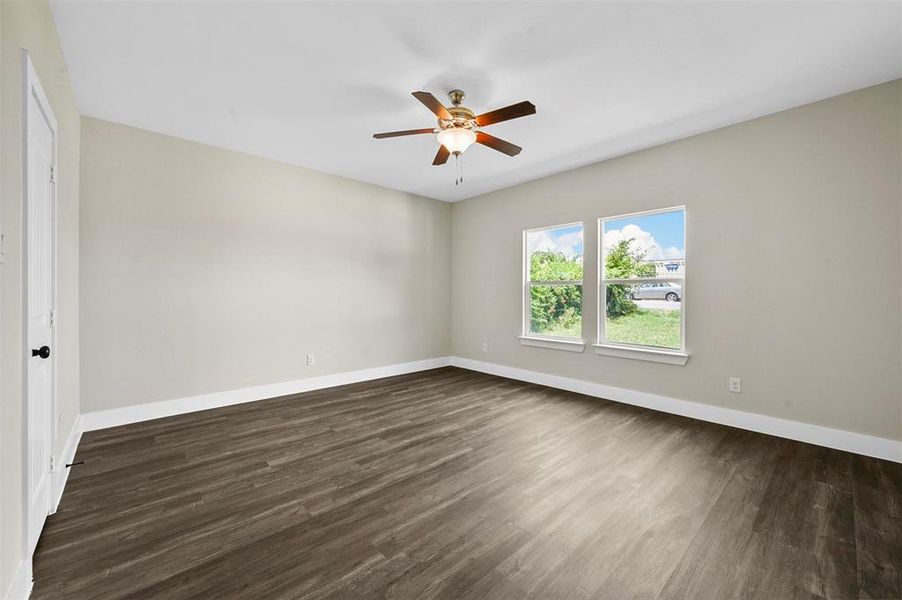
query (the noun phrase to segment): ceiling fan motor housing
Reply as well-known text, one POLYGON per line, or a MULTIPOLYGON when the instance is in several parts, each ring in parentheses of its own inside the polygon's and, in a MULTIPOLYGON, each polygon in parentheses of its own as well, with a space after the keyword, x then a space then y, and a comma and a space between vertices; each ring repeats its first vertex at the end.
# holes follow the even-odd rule
POLYGON ((470 108, 462 106, 451 106, 447 110, 453 118, 449 120, 439 118, 438 122, 440 129, 445 129, 455 127, 471 129, 476 129, 475 114, 470 108))
POLYGON ((445 110, 453 117, 450 121, 439 117, 438 122, 440 129, 461 128, 475 130, 477 126, 475 119, 475 114, 470 108, 460 105, 465 96, 463 90, 456 89, 448 92, 448 96, 453 105, 445 110))

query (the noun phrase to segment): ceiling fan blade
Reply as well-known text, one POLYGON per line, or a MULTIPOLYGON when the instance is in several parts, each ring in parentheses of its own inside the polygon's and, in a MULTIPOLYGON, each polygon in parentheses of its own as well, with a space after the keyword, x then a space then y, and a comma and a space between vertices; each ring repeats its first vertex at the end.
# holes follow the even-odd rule
POLYGON ((441 119, 448 120, 453 120, 452 116, 437 98, 429 92, 421 91, 412 92, 412 95, 425 105, 428 109, 441 119))
POLYGON ((530 101, 524 101, 519 103, 482 114, 475 117, 476 123, 480 126, 485 126, 525 116, 531 115, 536 113, 536 108, 530 101))
POLYGON ((434 159, 432 165, 437 166, 442 165, 446 163, 450 155, 450 153, 444 145, 440 145, 437 153, 434 159))
POLYGON ((522 148, 499 138, 490 135, 480 131, 477 134, 476 142, 508 155, 509 156, 515 156, 521 152, 522 148))
POLYGON ((395 137, 430 133, 434 133, 434 129, 430 128, 426 129, 420 129, 396 131, 391 132, 379 133, 373 135, 374 138, 379 139, 395 137))

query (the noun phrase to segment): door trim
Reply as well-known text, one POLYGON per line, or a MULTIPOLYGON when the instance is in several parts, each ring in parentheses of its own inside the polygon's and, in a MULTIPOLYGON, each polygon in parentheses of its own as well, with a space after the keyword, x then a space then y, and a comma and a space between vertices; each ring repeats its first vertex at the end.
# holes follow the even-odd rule
MULTIPOLYGON (((51 188, 50 209, 51 229, 51 305, 55 316, 51 331, 51 345, 56 359, 58 353, 56 312, 57 306, 58 248, 57 213, 59 170, 58 152, 59 142, 58 124, 47 96, 40 82, 27 49, 21 49, 22 88, 21 133, 22 200, 21 205, 21 279, 22 283, 21 304, 22 398, 22 450, 23 550, 27 582, 31 584, 33 575, 32 566, 32 556, 30 552, 28 468, 29 463, 28 430, 29 414, 28 373, 30 357, 28 306, 29 293, 28 284, 29 251, 28 234, 29 188, 28 184, 29 152, 28 130, 30 98, 34 98, 51 127, 53 139, 52 151, 54 172, 51 188)), ((51 363, 50 434, 50 450, 53 457, 57 433, 57 359, 51 363)), ((51 488, 51 511, 52 509, 54 470, 64 466, 55 464, 48 474, 51 488)))

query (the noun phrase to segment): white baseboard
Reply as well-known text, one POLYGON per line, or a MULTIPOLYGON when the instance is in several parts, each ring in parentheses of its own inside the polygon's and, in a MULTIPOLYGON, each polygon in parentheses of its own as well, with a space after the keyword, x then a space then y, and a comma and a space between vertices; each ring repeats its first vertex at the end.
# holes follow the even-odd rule
POLYGON ((442 367, 448 365, 538 384, 697 419, 902 463, 902 442, 863 434, 705 404, 639 391, 459 357, 440 357, 431 359, 323 376, 119 408, 81 414, 81 430, 89 431, 181 414, 310 391, 442 367))
POLYGON ((82 424, 84 432, 182 414, 311 391, 321 389, 448 366, 450 362, 449 356, 315 377, 279 383, 142 404, 134 406, 82 413, 82 424))
POLYGON ((452 366, 575 392, 614 401, 771 435, 902 463, 902 441, 893 440, 810 424, 699 403, 643 392, 486 362, 452 356, 449 361, 452 366))
POLYGON ((70 470, 66 465, 72 463, 83 431, 82 415, 78 415, 69 433, 64 447, 52 474, 52 483, 51 514, 55 513, 59 505, 70 470))
POLYGON ((4 598, 8 600, 27 600, 31 592, 33 583, 31 569, 31 559, 29 556, 28 559, 20 561, 9 587, 4 598))

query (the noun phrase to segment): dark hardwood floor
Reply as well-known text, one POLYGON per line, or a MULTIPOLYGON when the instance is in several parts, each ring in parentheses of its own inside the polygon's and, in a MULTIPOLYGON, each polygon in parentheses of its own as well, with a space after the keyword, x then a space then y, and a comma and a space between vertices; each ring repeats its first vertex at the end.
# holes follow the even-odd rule
POLYGON ((453 368, 436 370, 98 431, 84 434, 59 511, 49 518, 35 557, 34 599, 398 598, 510 599, 741 598, 902 598, 902 465, 453 368))

